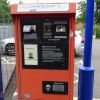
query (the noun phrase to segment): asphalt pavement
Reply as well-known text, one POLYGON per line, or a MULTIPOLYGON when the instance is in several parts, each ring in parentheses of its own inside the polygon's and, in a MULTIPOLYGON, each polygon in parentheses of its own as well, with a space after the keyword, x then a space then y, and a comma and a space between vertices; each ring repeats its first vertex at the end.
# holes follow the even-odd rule
MULTIPOLYGON (((97 39, 96 40, 93 40, 93 51, 92 51, 93 53, 92 53, 92 66, 94 66, 95 69, 95 78, 94 78, 94 98, 97 98, 95 100, 99 100, 100 99, 100 67, 99 66, 100 66, 100 46, 99 45, 100 45, 100 40, 97 39)), ((75 57, 75 73, 74 73, 75 79, 74 79, 74 95, 76 97, 78 96, 77 90, 78 91, 78 73, 79 73, 79 67, 82 66, 82 63, 83 63, 83 54, 80 54, 75 57)), ((7 70, 9 71, 12 70, 15 67, 15 57, 9 57, 10 56, 2 55, 1 61, 2 60, 2 65, 5 69, 7 71, 7 70)), ((16 92, 14 94, 13 100, 17 100, 17 93, 16 92)), ((7 74, 7 77, 10 76, 7 74, 7 72, 4 72, 5 73, 5 75, 3 74, 3 76, 5 76, 6 77, 5 75, 7 74)), ((74 98, 74 100, 76 100, 77 98, 74 98)), ((6 83, 7 83, 7 80, 6 83)), ((3 78, 4 79, 4 78, 3 78)), ((6 80, 6 79, 5 79, 6 80)), ((8 79, 7 79, 8 80, 8 79)))
MULTIPOLYGON (((99 99, 100 99, 100 39, 97 39, 93 40, 93 45, 92 49, 93 47, 92 52, 92 56, 91 67, 92 65, 95 69, 94 83, 94 90, 93 97, 99 99)), ((78 61, 83 62, 83 55, 81 54, 82 55, 78 55, 75 57, 75 61, 78 62, 80 62, 78 61)), ((74 96, 78 96, 78 92, 77 94, 78 88, 78 83, 75 83, 74 86, 74 96)), ((75 73, 77 73, 78 75, 79 71, 79 67, 81 66, 81 63, 77 66, 75 66, 75 73)))
POLYGON ((93 42, 93 46, 92 59, 92 65, 95 69, 95 73, 94 82, 94 97, 96 98, 100 98, 100 39, 95 40, 93 42))

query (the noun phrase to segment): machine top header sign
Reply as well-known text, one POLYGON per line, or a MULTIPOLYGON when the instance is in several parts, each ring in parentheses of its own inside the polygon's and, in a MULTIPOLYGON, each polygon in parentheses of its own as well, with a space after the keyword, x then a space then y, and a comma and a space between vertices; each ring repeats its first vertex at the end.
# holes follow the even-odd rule
POLYGON ((74 13, 77 11, 75 10, 76 4, 74 3, 53 3, 41 4, 37 3, 39 4, 26 4, 12 5, 11 8, 11 13, 14 14, 26 14, 41 13, 74 13))
POLYGON ((69 4, 27 4, 23 5, 18 5, 17 12, 32 12, 37 11, 35 12, 42 11, 68 11, 69 9, 69 4))

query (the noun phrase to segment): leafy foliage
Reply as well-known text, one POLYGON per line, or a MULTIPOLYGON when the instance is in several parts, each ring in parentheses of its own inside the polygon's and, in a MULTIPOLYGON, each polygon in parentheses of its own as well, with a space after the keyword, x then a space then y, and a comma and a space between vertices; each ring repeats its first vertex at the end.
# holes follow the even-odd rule
MULTIPOLYGON (((84 1, 82 1, 78 3, 79 7, 78 5, 79 14, 80 13, 78 17, 77 18, 77 22, 82 22, 83 24, 85 20, 86 8, 86 2, 84 1)), ((95 3, 95 22, 96 24, 100 24, 100 0, 96 0, 95 3)))
POLYGON ((7 23, 11 21, 10 10, 10 6, 9 2, 6 1, 8 0, 0 0, 0 23, 7 23))
POLYGON ((94 31, 96 35, 97 36, 95 37, 100 39, 100 25, 94 25, 94 31))
POLYGON ((3 14, 10 13, 10 6, 8 2, 6 1, 8 0, 0 0, 0 14, 3 14))
POLYGON ((77 17, 77 21, 80 22, 84 23, 85 19, 86 8, 86 4, 85 1, 81 1, 77 4, 79 5, 77 10, 79 10, 79 16, 77 17))
POLYGON ((100 0, 96 0, 96 5, 95 18, 95 22, 98 24, 100 24, 100 0))

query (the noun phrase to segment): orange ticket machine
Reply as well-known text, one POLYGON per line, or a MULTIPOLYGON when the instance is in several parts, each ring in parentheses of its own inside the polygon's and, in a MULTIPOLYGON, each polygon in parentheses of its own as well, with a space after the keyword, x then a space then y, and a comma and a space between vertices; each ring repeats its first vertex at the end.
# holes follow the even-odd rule
POLYGON ((13 20, 14 27, 16 55, 16 74, 17 80, 18 96, 18 100, 73 100, 73 86, 74 80, 73 82, 74 76, 74 39, 75 23, 75 19, 76 5, 73 3, 62 3, 58 4, 26 4, 12 5, 11 8, 11 12, 13 20))

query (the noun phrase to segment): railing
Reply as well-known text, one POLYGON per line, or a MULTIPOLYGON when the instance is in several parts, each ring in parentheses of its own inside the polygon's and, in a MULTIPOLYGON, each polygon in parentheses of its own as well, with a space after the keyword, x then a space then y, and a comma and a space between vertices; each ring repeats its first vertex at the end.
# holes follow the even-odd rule
POLYGON ((2 74, 3 88, 3 92, 4 100, 11 100, 12 97, 14 92, 16 89, 16 82, 15 75, 16 77, 15 68, 15 64, 16 66, 15 61, 15 57, 14 42, 14 34, 13 29, 12 22, 10 14, 4 14, 6 15, 0 14, 0 45, 1 61, 1 70, 2 74))

